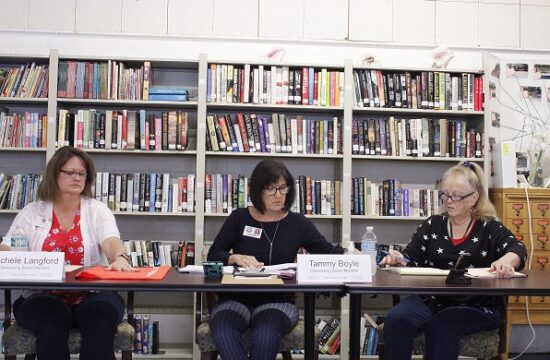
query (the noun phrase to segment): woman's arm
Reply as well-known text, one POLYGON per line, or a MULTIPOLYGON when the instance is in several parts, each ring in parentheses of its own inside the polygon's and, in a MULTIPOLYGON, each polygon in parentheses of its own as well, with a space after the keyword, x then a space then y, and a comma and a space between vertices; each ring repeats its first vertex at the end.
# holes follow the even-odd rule
POLYGON ((101 248, 103 253, 107 258, 110 264, 108 269, 118 271, 132 271, 134 270, 129 263, 125 248, 120 238, 112 236, 106 239, 101 243, 101 248))

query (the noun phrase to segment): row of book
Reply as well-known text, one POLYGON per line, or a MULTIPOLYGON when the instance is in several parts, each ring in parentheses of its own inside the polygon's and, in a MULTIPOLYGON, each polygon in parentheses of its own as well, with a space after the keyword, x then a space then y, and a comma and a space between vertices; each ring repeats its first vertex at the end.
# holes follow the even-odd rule
POLYGON ((188 146, 188 113, 181 111, 172 111, 157 113, 144 110, 122 110, 118 111, 108 110, 101 112, 93 109, 70 112, 65 109, 60 109, 57 125, 57 147, 69 145, 80 148, 89 149, 149 150, 185 150, 188 146))
POLYGON ((287 104, 325 106, 343 106, 344 100, 344 71, 330 70, 324 68, 252 65, 248 64, 241 65, 225 64, 210 64, 207 74, 207 103, 241 103, 264 104, 287 104))
POLYGON ((238 113, 233 116, 229 114, 223 115, 207 115, 207 150, 212 151, 281 153, 310 154, 342 154, 342 134, 341 121, 336 117, 329 119, 304 119, 302 115, 291 117, 281 113, 274 113, 270 116, 238 113))
POLYGON ((360 177, 356 178, 352 178, 352 215, 387 216, 398 216, 427 217, 441 212, 443 205, 439 197, 441 191, 430 189, 406 188, 402 185, 401 180, 393 179, 383 180, 382 183, 376 183, 369 180, 365 177, 360 177))
MULTIPOLYGON (((316 180, 309 176, 298 176, 295 185, 296 194, 291 210, 297 213, 317 215, 341 215, 341 181, 325 180, 316 180)), ((243 208, 250 205, 251 203, 248 193, 248 178, 243 175, 221 174, 206 174, 205 179, 205 213, 229 213, 238 208, 243 208)))
POLYGON ((457 120, 422 118, 416 119, 397 119, 393 116, 386 118, 353 119, 352 124, 352 154, 377 155, 406 156, 421 157, 482 157, 484 153, 483 144, 484 133, 470 127, 468 122, 464 120, 457 120))
POLYGON ((134 317, 135 324, 134 325, 135 332, 134 345, 134 354, 159 354, 159 346, 160 342, 159 335, 159 321, 152 321, 149 314, 135 314, 134 317))
POLYGON ((482 75, 467 73, 453 73, 429 71, 411 72, 391 72, 379 70, 354 70, 353 74, 354 80, 354 99, 356 107, 395 108, 426 109, 464 111, 483 111, 483 79, 482 75))
POLYGON ((47 114, 26 112, 24 113, 9 113, 7 108, 0 108, 0 147, 38 148, 45 148, 47 143, 47 114))
POLYGON ((123 62, 111 60, 98 62, 84 61, 73 61, 60 61, 58 70, 57 96, 65 98, 96 99, 129 100, 148 100, 149 88, 151 81, 151 64, 147 61, 137 66, 129 67, 123 62))
POLYGON ((38 186, 42 179, 42 175, 34 174, 18 174, 10 176, 0 172, 0 209, 15 210, 19 210, 31 202, 36 200, 36 195, 38 188, 38 186))
POLYGON ((167 173, 124 173, 98 172, 92 191, 96 199, 105 203, 112 211, 177 213, 194 211, 195 175, 190 173, 186 176, 175 177, 167 173))
POLYGON ((12 66, 2 66, 0 69, 0 97, 45 98, 48 96, 48 80, 49 70, 48 65, 37 65, 35 62, 22 65, 12 66))
POLYGON ((319 344, 318 348, 320 353, 333 355, 337 353, 339 349, 341 341, 341 323, 338 319, 334 318, 332 321, 328 322, 322 319, 319 319, 316 324, 317 327, 320 333, 319 344))
POLYGON ((123 242, 126 252, 129 257, 133 267, 147 267, 170 266, 183 267, 187 265, 193 265, 195 260, 195 242, 182 240, 177 243, 164 243, 159 241, 139 240, 124 240, 123 242))
POLYGON ((366 313, 362 315, 360 323, 360 339, 362 339, 361 352, 362 355, 378 355, 378 341, 379 339, 378 326, 384 322, 384 316, 376 316, 375 320, 366 313))

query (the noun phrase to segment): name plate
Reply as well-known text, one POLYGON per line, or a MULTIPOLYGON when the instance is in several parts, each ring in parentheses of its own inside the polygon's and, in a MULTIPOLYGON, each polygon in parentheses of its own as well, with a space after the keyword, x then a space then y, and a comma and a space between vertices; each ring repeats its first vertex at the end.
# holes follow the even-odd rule
POLYGON ((336 283, 365 282, 372 282, 372 278, 370 260, 370 256, 360 255, 350 255, 318 254, 310 255, 297 255, 297 283, 328 283, 332 284, 336 283))
POLYGON ((64 274, 64 253, 60 252, 37 252, 15 251, 0 251, 0 280, 15 281, 62 281, 64 274))

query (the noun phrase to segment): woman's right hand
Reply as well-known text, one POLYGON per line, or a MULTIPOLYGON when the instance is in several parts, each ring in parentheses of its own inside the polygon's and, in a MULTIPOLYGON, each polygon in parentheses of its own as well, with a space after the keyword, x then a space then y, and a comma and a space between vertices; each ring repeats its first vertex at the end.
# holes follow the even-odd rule
POLYGON ((234 254, 229 257, 228 262, 229 265, 236 265, 240 267, 263 267, 265 263, 259 261, 253 256, 238 254, 234 254))
POLYGON ((393 266, 404 266, 407 264, 404 260, 403 262, 404 257, 400 252, 392 249, 389 249, 388 255, 387 255, 380 261, 379 265, 382 266, 386 265, 393 266))

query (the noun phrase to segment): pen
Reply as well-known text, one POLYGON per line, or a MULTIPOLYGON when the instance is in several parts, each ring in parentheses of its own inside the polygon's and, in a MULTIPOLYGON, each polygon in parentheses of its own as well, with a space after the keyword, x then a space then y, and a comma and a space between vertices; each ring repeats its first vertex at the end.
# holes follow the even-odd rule
MULTIPOLYGON (((408 262, 412 261, 402 256, 398 256, 400 257, 396 257, 398 261, 406 263, 410 263, 408 262)), ((387 255, 391 255, 388 251, 382 250, 380 250, 380 252, 387 255)))

